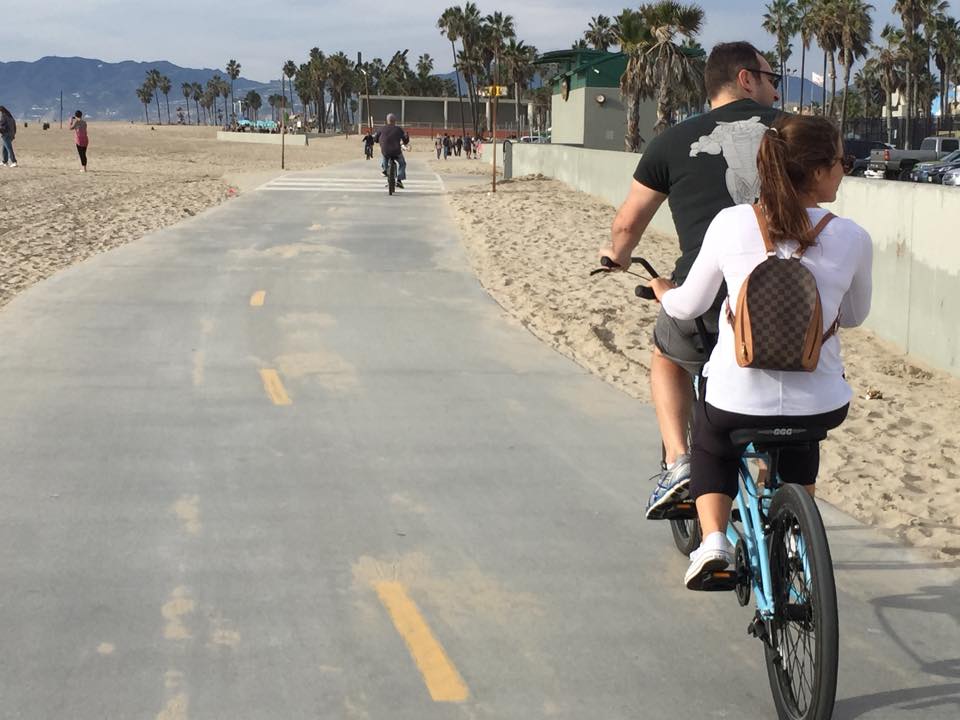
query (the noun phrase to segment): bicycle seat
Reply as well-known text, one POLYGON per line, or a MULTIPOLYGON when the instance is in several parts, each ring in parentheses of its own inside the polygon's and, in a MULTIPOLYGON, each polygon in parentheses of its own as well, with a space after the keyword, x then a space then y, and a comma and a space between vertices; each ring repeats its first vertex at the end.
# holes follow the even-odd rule
POLYGON ((734 430, 730 434, 731 441, 737 446, 746 445, 751 443, 755 446, 776 446, 799 445, 826 439, 827 433, 826 429, 814 427, 778 426, 765 428, 750 428, 734 430))

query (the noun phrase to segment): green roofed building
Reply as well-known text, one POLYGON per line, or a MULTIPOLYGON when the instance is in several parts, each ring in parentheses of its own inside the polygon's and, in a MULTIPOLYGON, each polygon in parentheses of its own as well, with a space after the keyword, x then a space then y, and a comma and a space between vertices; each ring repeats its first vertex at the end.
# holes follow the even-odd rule
MULTIPOLYGON (((627 55, 588 49, 572 49, 545 53, 536 60, 537 65, 558 65, 559 73, 552 78, 553 92, 551 107, 552 126, 550 142, 595 149, 624 150, 626 129, 626 106, 620 95, 619 84, 627 64, 627 55)), ((656 118, 656 104, 652 101, 645 101, 640 104, 639 132, 644 141, 651 139, 656 118)))

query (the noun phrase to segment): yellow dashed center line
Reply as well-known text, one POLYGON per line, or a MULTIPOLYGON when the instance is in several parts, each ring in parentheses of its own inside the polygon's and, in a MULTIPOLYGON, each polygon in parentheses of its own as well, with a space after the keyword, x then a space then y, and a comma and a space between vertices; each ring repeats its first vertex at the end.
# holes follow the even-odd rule
POLYGON ((250 299, 250 303, 249 303, 251 307, 260 307, 264 305, 265 298, 266 292, 261 290, 261 291, 254 292, 250 299))
POLYGON ((270 369, 261 369, 260 373, 263 383, 266 392, 274 404, 283 406, 293 404, 285 389, 276 370, 270 369))
POLYGON ((469 690, 443 648, 433 635, 414 602, 410 599, 401 583, 393 581, 384 581, 374 584, 377 594, 390 615, 395 627, 404 640, 412 658, 422 675, 432 699, 437 702, 463 702, 469 697, 469 690))

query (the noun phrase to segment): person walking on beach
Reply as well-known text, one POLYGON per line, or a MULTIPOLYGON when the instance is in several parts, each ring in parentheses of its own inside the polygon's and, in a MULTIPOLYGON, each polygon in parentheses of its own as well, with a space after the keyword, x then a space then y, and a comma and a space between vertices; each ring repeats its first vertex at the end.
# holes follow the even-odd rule
MULTIPOLYGON (((680 253, 671 280, 681 286, 697 257, 709 224, 720 211, 734 205, 756 202, 760 189, 756 157, 765 132, 781 113, 772 107, 779 98, 780 75, 774 72, 762 54, 748 42, 719 43, 712 51, 705 66, 705 87, 712 110, 668 128, 650 141, 638 164, 629 193, 612 224, 610 244, 599 251, 624 269, 630 266, 630 257, 659 207, 668 199, 679 241, 680 253)), ((691 375, 697 375, 707 358, 694 320, 677 320, 667 315, 661 307, 653 332, 653 356, 651 362, 651 391, 665 452, 659 480, 647 503, 647 519, 665 519, 673 505, 686 498, 691 474, 687 429, 693 402, 691 375)), ((708 333, 716 337, 723 295, 722 291, 703 317, 708 333)))
POLYGON ((473 142, 471 137, 472 136, 468 135, 463 138, 463 146, 467 159, 471 159, 472 155, 472 148, 473 142))
POLYGON ((460 157, 464 143, 463 136, 457 136, 455 144, 455 156, 460 157))
POLYGON ((452 142, 449 134, 445 133, 443 137, 442 143, 443 149, 443 157, 445 160, 448 159, 451 153, 452 142))
POLYGON ((87 124, 83 117, 82 111, 76 110, 73 117, 70 118, 69 127, 74 133, 76 147, 78 152, 81 164, 81 172, 87 172, 87 150, 89 142, 87 130, 87 124))
POLYGON ((442 144, 441 137, 438 135, 435 139, 435 150, 437 158, 439 160, 441 155, 442 149, 442 144))
POLYGON ((17 161, 13 148, 13 144, 16 134, 16 122, 13 116, 5 106, 0 106, 0 141, 2 141, 2 165, 11 168, 17 167, 17 161))

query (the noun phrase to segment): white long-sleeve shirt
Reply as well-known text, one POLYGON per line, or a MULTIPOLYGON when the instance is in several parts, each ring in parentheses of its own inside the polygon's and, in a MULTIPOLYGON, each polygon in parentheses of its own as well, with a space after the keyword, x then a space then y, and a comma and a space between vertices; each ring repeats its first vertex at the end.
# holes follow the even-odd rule
MULTIPOLYGON (((843 375, 839 338, 835 333, 822 347, 817 367, 813 372, 760 370, 740 367, 735 358, 733 330, 721 309, 718 341, 704 369, 704 375, 708 378, 706 402, 719 409, 748 415, 814 415, 837 409, 849 402, 852 392, 843 375)), ((683 286, 667 291, 662 298, 662 306, 667 314, 677 319, 692 319, 708 311, 725 280, 732 308, 736 305, 742 284, 751 271, 766 259, 766 251, 754 212, 750 205, 738 205, 721 211, 709 226, 698 256, 683 286)), ((872 242, 868 233, 851 220, 836 217, 825 228, 814 245, 803 253, 802 262, 814 275, 820 293, 825 331, 839 314, 841 327, 859 326, 869 314, 871 295, 872 242)), ((794 241, 777 243, 778 256, 789 257, 798 247, 794 241)), ((813 226, 828 212, 818 208, 807 210, 813 226)))

